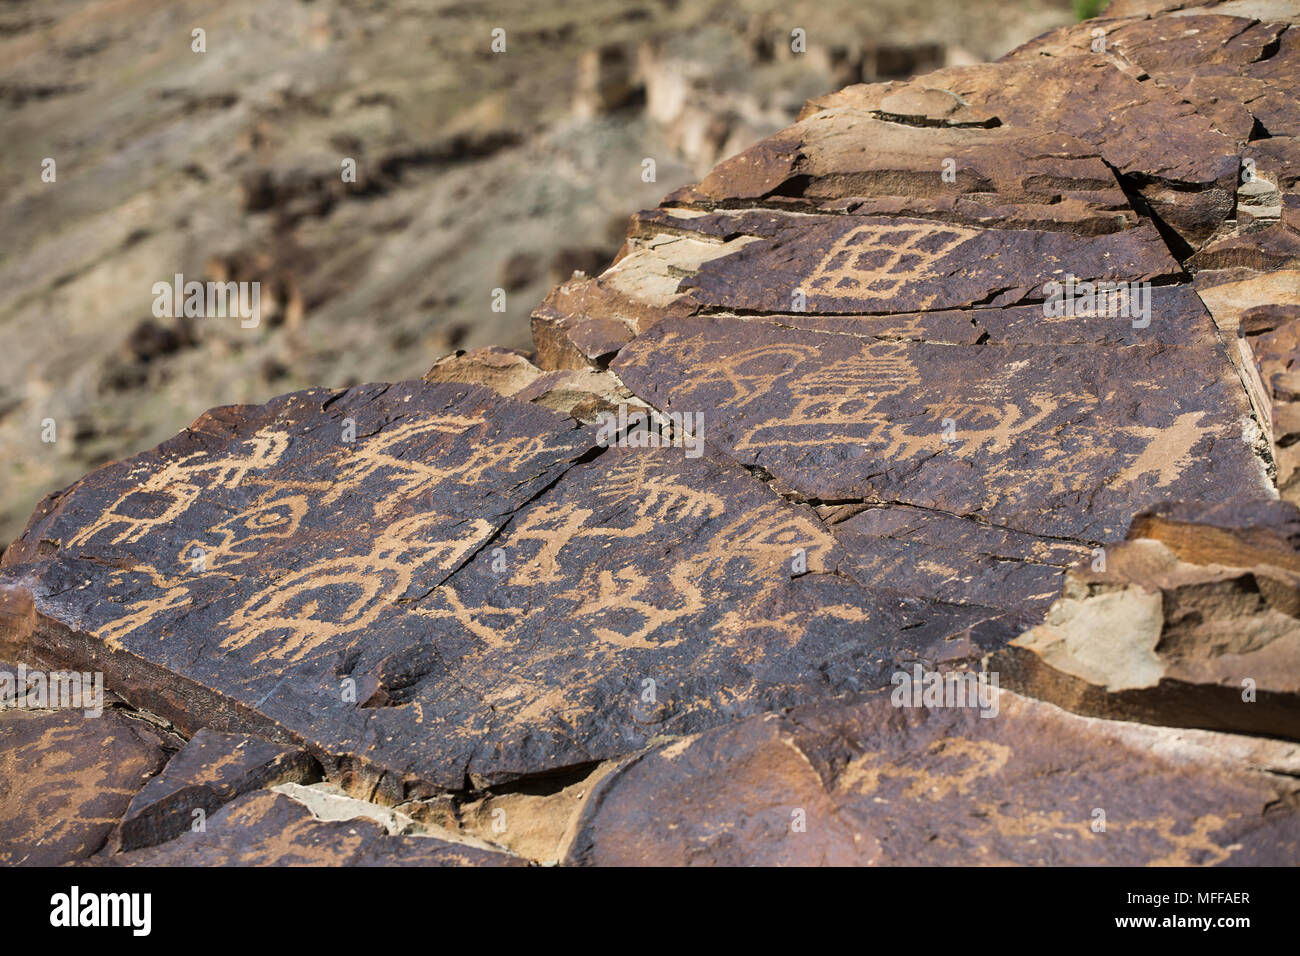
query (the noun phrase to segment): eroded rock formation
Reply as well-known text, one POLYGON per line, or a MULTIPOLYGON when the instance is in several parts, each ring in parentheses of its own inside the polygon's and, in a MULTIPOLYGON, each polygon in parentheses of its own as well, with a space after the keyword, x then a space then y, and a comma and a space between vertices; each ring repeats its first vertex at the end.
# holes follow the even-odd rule
MULTIPOLYGON (((1296 863, 1300 849, 1300 513, 1295 509, 1296 151, 1300 6, 1236 1, 1186 11, 1122 2, 1106 18, 1047 35, 993 64, 945 69, 913 81, 854 86, 808 103, 800 119, 634 219, 612 268, 563 282, 533 316, 534 355, 493 348, 449 355, 419 381, 294 392, 264 405, 216 408, 155 450, 101 469, 43 501, 0 567, 0 658, 102 673, 116 697, 99 729, 116 749, 114 826, 40 837, 43 857, 107 862, 420 863, 1296 863)), ((77 782, 106 747, 60 749, 60 715, 0 714, 0 732, 77 782)), ((70 783, 70 807, 92 799, 70 783)))

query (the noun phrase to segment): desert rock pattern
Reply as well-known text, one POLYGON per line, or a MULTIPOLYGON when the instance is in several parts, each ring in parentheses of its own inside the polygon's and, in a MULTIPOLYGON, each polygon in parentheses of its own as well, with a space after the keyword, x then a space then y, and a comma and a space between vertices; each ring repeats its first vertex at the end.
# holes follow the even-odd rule
POLYGON ((532 0, 176 0, 163 8, 151 0, 9 0, 0 7, 0 319, 9 345, 0 355, 0 543, 14 539, 39 498, 104 464, 157 445, 214 404, 257 403, 296 389, 420 377, 434 357, 456 347, 528 347, 528 315, 555 284, 579 270, 598 275, 620 247, 629 214, 707 173, 717 161, 790 124, 807 98, 856 82, 905 77, 940 66, 989 60, 1072 18, 1070 0, 999 0, 996 10, 933 0, 654 0, 577 0, 541 5, 532 0), (261 283, 259 325, 157 315, 149 285, 179 273, 193 280, 261 283), (59 421, 59 441, 31 447, 30 431, 48 416, 59 421), (788 36, 796 24, 810 38, 805 53, 792 52, 788 36), (497 27, 508 30, 505 53, 489 48, 497 27), (206 30, 203 53, 192 49, 195 28, 206 30), (43 180, 45 159, 56 160, 55 181, 43 180))
MULTIPOLYGON (((914 80, 853 86, 807 103, 799 119, 633 219, 612 267, 562 282, 533 315, 534 352, 478 348, 439 360, 422 380, 295 392, 261 405, 216 408, 152 451, 106 466, 44 500, 0 564, 0 660, 103 674, 112 696, 102 721, 69 743, 70 713, 0 714, 24 766, 47 766, 40 805, 68 807, 62 830, 28 816, 0 831, 0 856, 34 839, 41 861, 202 864, 892 864, 915 863, 1293 864, 1300 861, 1300 379, 1300 236, 1298 232, 1300 4, 1242 0, 1188 9, 1121 0, 1102 18, 1043 36, 992 65, 946 68, 914 80)), ((617 89, 620 63, 612 56, 584 67, 617 89)))

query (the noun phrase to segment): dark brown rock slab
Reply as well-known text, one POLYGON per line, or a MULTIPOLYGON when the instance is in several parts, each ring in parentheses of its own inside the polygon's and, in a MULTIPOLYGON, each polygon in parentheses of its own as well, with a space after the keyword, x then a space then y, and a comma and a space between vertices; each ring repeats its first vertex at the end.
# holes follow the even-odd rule
POLYGON ((664 743, 603 779, 586 804, 569 862, 596 865, 1295 865, 1300 859, 1300 815, 1296 810, 1298 749, 1294 744, 1085 718, 1002 690, 995 717, 971 707, 894 707, 888 694, 855 704, 828 704, 763 715, 695 737, 664 743))
POLYGON ((713 316, 663 323, 623 349, 612 368, 633 391, 662 411, 705 413, 709 440, 746 467, 761 468, 809 500, 896 502, 964 516, 1034 535, 1091 542, 1121 537, 1133 512, 1171 497, 1214 501, 1270 496, 1262 462, 1242 433, 1250 409, 1237 374, 1218 346, 1137 345, 1121 349, 1088 346, 960 345, 869 341, 848 335, 807 332, 735 317, 713 316))
POLYGON ((943 341, 973 341, 974 318, 936 313, 1043 300, 1048 283, 1074 277, 1105 282, 1170 282, 1182 272, 1150 224, 1073 232, 1014 228, 1002 213, 985 206, 980 216, 1007 228, 981 228, 944 221, 933 208, 892 207, 892 199, 882 208, 876 201, 849 214, 796 214, 776 209, 700 210, 678 205, 640 213, 629 228, 628 254, 599 279, 575 281, 559 287, 533 315, 540 365, 553 368, 604 367, 636 336, 657 325, 704 312, 764 313, 795 326, 873 332, 871 319, 883 315, 910 314, 923 324, 941 326, 927 337, 943 341), (915 316, 920 310, 937 317, 915 316))
POLYGON ((832 527, 849 558, 845 566, 857 580, 894 588, 901 592, 953 603, 967 603, 1018 610, 1037 617, 1059 596, 1064 571, 1092 553, 1080 543, 1035 536, 941 512, 900 505, 873 505, 832 527))
POLYGON ((160 845, 114 855, 102 862, 115 866, 527 866, 527 861, 514 855, 427 836, 392 834, 372 819, 318 820, 307 806, 283 794, 260 789, 237 798, 208 818, 202 831, 190 831, 160 845))
MULTIPOLYGON (((995 115, 1011 130, 1034 131, 1050 129, 1086 142, 1118 174, 1122 186, 1138 195, 1176 244, 1181 259, 1207 241, 1232 212, 1236 178, 1240 167, 1240 144, 1172 88, 1144 81, 1142 71, 1108 56, 1074 51, 1077 55, 1043 56, 1031 50, 997 63, 940 70, 909 82, 911 86, 939 87, 949 90, 973 107, 995 115)), ((857 85, 809 102, 801 116, 806 119, 822 111, 846 107, 862 111, 878 110, 881 100, 902 90, 899 84, 857 85)))
POLYGON ((253 735, 220 733, 201 729, 131 801, 119 827, 119 848, 128 851, 165 842, 188 830, 234 798, 252 790, 266 788, 288 781, 301 782, 320 775, 318 765, 304 750, 276 744, 253 735))
POLYGON ((1244 4, 1234 8, 1222 5, 1189 15, 1098 24, 1088 23, 1048 35, 1017 50, 1011 57, 1093 55, 1093 30, 1104 27, 1107 55, 1132 70, 1180 93, 1220 130, 1242 143, 1264 136, 1295 136, 1300 128, 1300 105, 1296 101, 1292 76, 1296 37, 1294 4, 1289 17, 1279 4, 1244 4))
POLYGON ((1071 314, 1046 315, 1042 304, 976 309, 959 309, 877 315, 789 312, 746 317, 786 328, 850 335, 868 339, 954 345, 1092 345, 1109 347, 1158 344, 1215 347, 1223 340, 1203 302, 1188 285, 1155 286, 1134 295, 1134 316, 1127 315, 1117 299, 1114 309, 1100 300, 1091 308, 1080 306, 1071 314), (1149 317, 1140 311, 1139 300, 1149 304, 1149 317))
MULTIPOLYGON (((573 468, 544 498, 523 510, 483 556, 417 604, 422 626, 442 663, 400 698, 419 708, 439 748, 471 747, 467 771, 477 780, 495 782, 550 767, 571 766, 640 750, 656 735, 685 732, 802 701, 884 685, 897 660, 930 659, 930 646, 996 615, 985 607, 953 607, 879 587, 864 587, 842 570, 846 557, 811 508, 786 501, 732 462, 711 453, 692 459, 678 449, 612 447, 598 458, 573 468)), ((382 669, 377 653, 362 647, 355 673, 382 669)))
POLYGON ((958 607, 863 586, 841 571, 836 542, 810 507, 786 500, 738 465, 677 434, 676 447, 639 447, 645 428, 602 452, 618 436, 479 387, 459 383, 407 383, 288 395, 264 407, 220 410, 157 450, 97 472, 51 501, 6 557, 5 580, 32 592, 37 623, 24 638, 28 651, 103 668, 122 695, 192 733, 199 728, 258 735, 278 744, 303 746, 353 792, 379 791, 392 800, 540 774, 634 752, 659 732, 688 733, 761 710, 882 686, 897 660, 927 659, 927 648, 998 613, 994 608, 958 607), (356 442, 339 439, 347 421, 355 422, 356 442))
POLYGON ((1045 57, 1059 58, 1080 57, 1107 58, 1132 72, 1141 71, 1179 89, 1193 76, 1242 75, 1271 54, 1289 25, 1264 15, 1263 22, 1255 17, 1205 11, 1164 17, 1110 16, 1104 22, 1086 21, 1047 33, 1024 44, 1001 59, 1006 62, 1045 57))
POLYGON ((0 710, 0 865, 53 866, 87 858, 101 850, 138 790, 166 764, 169 745, 149 724, 108 709, 100 717, 89 717, 79 710, 0 710))
POLYGON ((1226 235, 1209 243, 1189 259, 1189 268, 1214 271, 1245 270, 1256 272, 1300 269, 1300 234, 1286 221, 1275 221, 1258 230, 1247 233, 1226 235))
POLYGON ((705 262, 678 287, 714 311, 791 312, 800 293, 806 311, 834 313, 883 313, 966 308, 979 304, 1011 305, 1024 301, 1042 301, 1044 284, 1071 274, 1088 280, 1139 281, 1174 277, 1181 271, 1156 231, 1147 226, 1102 236, 1082 237, 1060 232, 979 229, 924 220, 862 216, 823 216, 790 221, 776 238, 752 241, 734 253, 705 262))
POLYGON ((951 128, 949 114, 931 118, 889 114, 890 102, 908 96, 956 104, 954 93, 917 86, 883 94, 875 111, 848 106, 820 111, 719 165, 698 185, 673 194, 667 201, 721 208, 758 203, 781 208, 810 208, 853 213, 910 215, 968 225, 1070 231, 1094 235, 1132 227, 1137 219, 1112 172, 1089 144, 1072 136, 1019 130, 951 128))
MULTIPOLYGON (((435 588, 488 542, 519 507, 547 487, 593 444, 572 419, 530 404, 511 402, 480 386, 414 383, 336 391, 318 390, 285 396, 261 407, 217 409, 153 452, 109 466, 47 501, 24 536, 5 553, 4 577, 32 592, 38 624, 24 639, 28 651, 55 660, 80 660, 106 672, 109 685, 191 734, 201 728, 258 734, 280 743, 307 743, 323 757, 350 760, 421 735, 376 730, 402 710, 364 709, 341 699, 360 643, 391 655, 418 643, 418 630, 405 607, 435 588)), ((448 765, 437 777, 464 779, 448 765)))
MULTIPOLYGON (((1267 163, 1268 159, 1252 156, 1262 146, 1267 153, 1271 138, 1294 138, 1300 125, 1300 103, 1294 94, 1296 35, 1293 4, 1288 17, 1278 4, 1245 4, 1208 7, 1179 16, 1087 23, 1043 36, 1009 55, 1005 62, 1025 63, 1048 58, 1076 64, 1104 58, 1143 83, 1175 91, 1216 129, 1234 142, 1243 161, 1267 163)), ((1206 236, 1207 217, 1188 230, 1189 202, 1136 179, 1129 181, 1193 245, 1206 236), (1186 208, 1168 214, 1180 204, 1186 208)))

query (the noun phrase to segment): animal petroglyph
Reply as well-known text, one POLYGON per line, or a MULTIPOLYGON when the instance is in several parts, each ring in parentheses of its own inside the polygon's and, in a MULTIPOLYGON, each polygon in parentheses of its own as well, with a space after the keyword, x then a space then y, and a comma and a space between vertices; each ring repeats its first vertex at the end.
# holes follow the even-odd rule
POLYGON ((332 638, 363 629, 425 573, 450 571, 477 545, 488 539, 493 526, 483 518, 474 520, 449 541, 440 539, 450 523, 445 517, 431 514, 401 520, 382 530, 366 555, 326 559, 306 565, 254 594, 229 617, 230 636, 221 642, 222 648, 258 647, 257 660, 301 660, 332 638))
POLYGON ((266 470, 275 465, 289 446, 290 437, 282 431, 262 430, 230 454, 214 458, 202 453, 178 459, 149 474, 139 486, 122 494, 90 524, 68 540, 70 546, 85 545, 111 529, 116 532, 106 543, 114 545, 137 542, 154 529, 167 526, 192 507, 201 494, 213 486, 228 489, 237 488, 248 474, 266 470))

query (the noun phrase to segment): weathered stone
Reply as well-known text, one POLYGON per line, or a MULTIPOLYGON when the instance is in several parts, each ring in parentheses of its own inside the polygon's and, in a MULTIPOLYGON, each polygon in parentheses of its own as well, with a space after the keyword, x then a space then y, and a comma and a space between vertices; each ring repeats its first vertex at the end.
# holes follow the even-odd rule
POLYGON ((100 717, 88 717, 80 710, 0 710, 0 864, 52 866, 90 857, 103 847, 138 789, 167 762, 167 742, 147 723, 108 709, 100 717))
POLYGON ((116 866, 501 866, 527 865, 524 859, 465 840, 455 841, 429 836, 391 834, 384 825, 367 818, 321 820, 304 804, 281 792, 258 790, 237 798, 207 819, 204 831, 184 833, 168 843, 111 856, 102 862, 116 866))
MULTIPOLYGON (((104 671, 124 702, 194 736, 153 783, 124 788, 122 846, 153 845, 95 858, 117 863, 646 862, 1288 863, 1297 859, 1297 746, 1271 738, 1300 736, 1300 512, 1278 500, 1300 489, 1300 284, 1295 3, 1239 0, 1152 17, 1137 0, 1104 18, 1039 38, 995 64, 953 67, 909 81, 860 85, 809 102, 797 124, 742 150, 750 119, 719 118, 692 77, 647 82, 648 106, 694 156, 736 155, 634 220, 611 267, 595 245, 549 258, 568 277, 532 315, 535 353, 477 348, 440 359, 419 382, 293 393, 260 407, 217 408, 176 439, 49 496, 0 563, 0 655, 104 671), (942 671, 947 687, 977 688, 996 674, 1040 701, 1007 693, 971 707, 893 708, 888 688, 916 668, 942 671), (207 832, 183 825, 203 808, 207 832), (1098 300, 1092 282, 1123 284, 1098 300), (1053 282, 1074 291, 1059 310, 1053 282)), ((612 110, 640 82, 624 49, 587 59, 584 110, 612 110)), ((319 184, 292 171, 250 180, 281 221, 318 214, 319 184)), ((531 289, 548 252, 496 263, 490 281, 531 289)), ((492 149, 496 133, 448 132, 448 155, 492 149)), ((291 324, 295 284, 271 284, 274 315, 291 324)), ((850 79, 868 69, 862 48, 833 54, 850 79)), ((390 153, 377 159, 388 180, 420 157, 390 153)), ((233 256, 216 263, 232 277, 251 267, 233 256)), ((637 57, 677 58, 649 45, 637 57)))
MULTIPOLYGON (((297 393, 259 408, 215 410, 180 436, 141 458, 112 466, 49 500, 28 533, 4 555, 6 583, 36 578, 36 616, 41 622, 25 644, 54 660, 80 660, 108 674, 109 684, 190 734, 202 727, 259 734, 277 742, 306 742, 322 758, 367 761, 389 743, 417 738, 418 707, 363 709, 341 697, 365 676, 355 670, 362 635, 378 661, 422 643, 406 633, 421 618, 406 611, 480 551, 524 503, 556 480, 593 443, 568 419, 534 405, 512 402, 478 386, 406 384, 346 390, 297 393), (369 729, 395 720, 409 729, 378 734, 369 729)), ((459 782, 464 775, 447 764, 435 776, 459 782)))
POLYGON ((956 603, 967 603, 1032 612, 1036 619, 1058 596, 1064 571, 1091 551, 1080 543, 1026 534, 966 517, 901 505, 874 505, 833 526, 834 534, 851 557, 848 566, 857 580, 874 582, 901 592, 956 603))
POLYGON ((771 240, 754 240, 737 252, 702 263, 694 275, 683 280, 680 287, 707 307, 731 311, 784 312, 793 310, 799 294, 808 312, 881 313, 973 307, 980 304, 1005 305, 1043 299, 1043 284, 1072 274, 1095 281, 1145 281, 1173 276, 1179 269, 1155 231, 1148 228, 1083 238, 1061 233, 1023 230, 980 230, 921 220, 849 216, 800 217, 771 240))
MULTIPOLYGON (((1294 438, 1300 431, 1296 401, 1300 394, 1293 370, 1300 357, 1300 321, 1292 316, 1300 307, 1300 269, 1257 270, 1268 267, 1255 253, 1240 260, 1247 266, 1199 272, 1194 286, 1220 328, 1236 347, 1229 353, 1247 390, 1258 426, 1258 441, 1271 459, 1273 480, 1283 496, 1292 501, 1300 501, 1300 486, 1297 482, 1300 469, 1300 453, 1294 438)), ((1233 241, 1248 246, 1259 232, 1233 241)))
MULTIPOLYGON (((1239 159, 1239 144, 1222 133, 1175 92, 1140 79, 1108 57, 1086 53, 1086 47, 1073 56, 1041 56, 1031 50, 993 64, 940 70, 909 85, 942 86, 973 107, 997 116, 1009 132, 1050 129, 1088 143, 1121 178, 1121 183, 1141 195, 1155 217, 1179 241, 1180 258, 1189 254, 1210 238, 1232 210, 1239 159)), ((907 88, 896 83, 855 86, 810 102, 801 116, 808 119, 820 112, 845 107, 866 111, 878 110, 882 100, 907 88)))
POLYGON ((1256 307, 1242 314, 1239 328, 1241 349, 1252 395, 1272 452, 1276 471, 1275 482, 1282 496, 1293 501, 1300 497, 1300 456, 1295 446, 1300 438, 1300 377, 1300 305, 1256 307))
POLYGON ((896 502, 967 516, 1030 534, 1095 542, 1121 535, 1132 513, 1169 497, 1215 501, 1269 495, 1262 467, 1242 431, 1250 409, 1238 377, 1218 347, 1151 344, 1111 349, 1088 346, 958 345, 863 340, 854 336, 794 331, 773 323, 715 315, 661 324, 624 349, 612 367, 628 386, 666 411, 708 410, 709 440, 744 465, 764 469, 810 500, 896 502))
MULTIPOLYGON (((1300 738, 1300 550, 1274 532, 1274 527, 1300 524, 1300 511, 1273 502, 1274 508, 1253 508, 1255 521, 1277 521, 1225 531, 1218 526, 1227 513, 1200 518, 1194 509, 1169 509, 1136 519, 1127 541, 1106 548, 1103 567, 1094 562, 1068 574, 1062 598, 1051 608, 1045 623, 1028 631, 992 657, 988 667, 1001 674, 1002 685, 1084 714, 1170 725, 1300 738), (1175 550, 1158 540, 1139 537, 1144 532, 1168 535, 1175 543, 1175 550)), ((1246 518, 1236 506, 1236 520, 1246 518)))
MULTIPOLYGON (((1276 220, 1261 230, 1255 230, 1243 235, 1235 230, 1209 243, 1188 260, 1189 268, 1201 271, 1251 270, 1257 272, 1266 272, 1274 270, 1294 270, 1300 267, 1300 236, 1290 225, 1276 220)), ((1239 216, 1247 208, 1239 205, 1239 216)))
POLYGON ((681 277, 672 270, 686 268, 710 255, 725 255, 729 250, 726 244, 678 241, 673 250, 682 261, 667 257, 661 264, 657 254, 663 251, 663 243, 648 256, 633 250, 616 261, 609 274, 598 279, 576 278, 557 286, 532 316, 532 332, 540 367, 550 370, 604 367, 612 356, 639 331, 668 316, 691 314, 697 306, 676 289, 681 277))
POLYGON ((895 708, 887 693, 861 703, 830 704, 759 716, 694 737, 663 743, 603 779, 584 810, 569 862, 593 865, 1292 865, 1300 852, 1300 817, 1295 808, 1300 751, 1296 744, 1083 718, 1003 690, 997 697, 997 715, 986 719, 973 707, 895 708))
POLYGON ((438 361, 423 378, 427 383, 456 382, 490 387, 501 396, 510 396, 568 414, 590 423, 600 412, 615 409, 619 403, 639 403, 628 389, 611 373, 586 366, 545 372, 519 353, 501 349, 478 349, 467 352, 457 352, 438 361))
MULTIPOLYGON (((1084 23, 1033 41, 1005 59, 1013 64, 1041 58, 1107 60, 1142 81, 1179 92, 1212 127, 1235 141, 1243 166, 1254 162, 1261 171, 1267 167, 1294 183, 1293 161, 1276 155, 1295 153, 1288 140, 1300 131, 1300 113, 1292 83, 1293 69, 1286 66, 1296 41, 1295 4, 1247 5, 1220 4, 1174 17, 1084 23)), ((1188 199, 1147 186, 1138 179, 1131 183, 1193 248, 1204 242, 1212 216, 1189 221, 1188 199)), ((1247 215, 1239 184, 1237 217, 1247 215)))
POLYGON ((1215 506, 1202 503, 1166 503, 1135 515, 1130 525, 1128 538, 1158 540, 1183 561, 1196 564, 1252 567, 1263 564, 1300 574, 1300 517, 1294 505, 1276 501, 1248 502, 1233 499, 1215 506))
POLYGON ((305 751, 275 744, 253 735, 216 733, 205 728, 200 730, 132 800, 120 824, 119 841, 121 850, 131 850, 165 842, 192 828, 197 820, 204 820, 225 803, 247 792, 289 781, 303 781, 319 775, 319 769, 305 751))
POLYGON ((39 625, 27 639, 29 648, 55 659, 94 662, 132 700, 190 730, 203 726, 304 743, 332 777, 398 800, 412 787, 458 789, 467 777, 492 784, 631 752, 659 732, 690 732, 747 713, 885 684, 895 660, 918 658, 931 644, 994 615, 987 607, 957 608, 861 586, 837 573, 838 545, 809 508, 785 501, 735 463, 692 448, 599 448, 591 429, 571 430, 572 420, 470 385, 405 383, 394 387, 292 394, 266 407, 223 411, 153 453, 107 469, 61 495, 5 557, 8 580, 31 580, 39 625), (339 440, 348 419, 356 423, 356 442, 339 440))
MULTIPOLYGON (((812 113, 807 119, 719 165, 701 184, 671 195, 669 201, 724 208, 740 201, 761 202, 793 208, 802 206, 864 214, 912 215, 960 224, 1062 230, 1091 234, 1111 232, 1134 225, 1136 219, 1113 175, 1089 144, 1068 135, 1051 136, 1004 129, 927 128, 880 119, 881 111, 843 107, 812 113)), ((911 94, 907 89, 882 98, 881 104, 911 94)), ((916 95, 927 96, 936 91, 918 90, 916 95)))
POLYGON ((1298 22, 1294 3, 1271 4, 1251 4, 1252 9, 1232 9, 1234 4, 1222 4, 1176 17, 1082 25, 1067 33, 1069 43, 1043 39, 1022 47, 1018 54, 1041 55, 1048 44, 1053 55, 1080 55, 1091 52, 1092 30, 1103 26, 1108 56, 1180 93, 1218 129, 1242 143, 1268 136, 1294 136, 1300 133, 1300 113, 1286 64, 1294 56, 1295 30, 1287 25, 1298 22))
POLYGON ((1296 186, 1300 165, 1300 141, 1293 137, 1280 137, 1249 144, 1243 152, 1243 170, 1238 188, 1235 216, 1225 221, 1212 240, 1187 260, 1187 267, 1198 274, 1208 271, 1234 273, 1300 269, 1300 194, 1296 186))
POLYGON ((542 374, 542 370, 536 366, 520 351, 497 348, 486 348, 467 351, 458 350, 438 360, 424 376, 422 380, 432 383, 451 382, 488 387, 502 395, 512 395, 535 382, 542 374))
POLYGON ((607 761, 589 769, 585 768, 558 778, 542 778, 468 798, 457 804, 453 826, 461 832, 505 848, 545 865, 557 863, 565 858, 575 837, 578 818, 599 781, 616 768, 618 761, 607 761))
POLYGON ((918 89, 907 89, 887 96, 881 101, 878 113, 887 120, 924 125, 962 127, 991 127, 999 124, 998 118, 972 109, 960 97, 948 90, 929 88, 918 89))
POLYGON ((1263 306, 1300 306, 1300 270, 1279 270, 1263 273, 1247 269, 1228 269, 1199 272, 1195 279, 1194 287, 1220 329, 1235 336, 1239 327, 1241 315, 1249 310, 1263 306))

